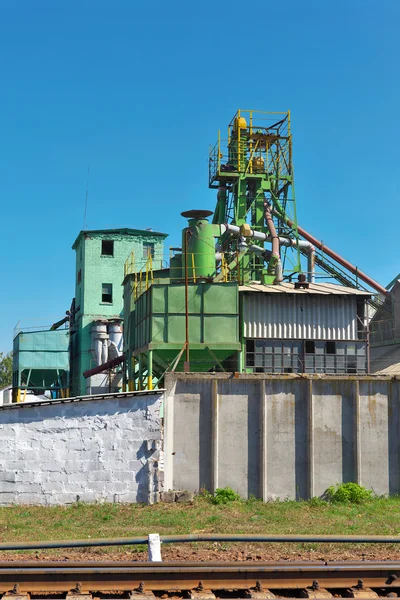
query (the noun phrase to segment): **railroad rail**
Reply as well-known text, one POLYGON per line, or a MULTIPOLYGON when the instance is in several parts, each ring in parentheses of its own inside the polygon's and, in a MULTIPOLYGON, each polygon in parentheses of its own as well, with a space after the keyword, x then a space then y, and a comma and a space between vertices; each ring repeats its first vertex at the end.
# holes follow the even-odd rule
POLYGON ((247 563, 215 562, 207 563, 91 562, 21 562, 0 562, 0 591, 3 600, 84 600, 107 599, 154 600, 160 598, 178 598, 198 600, 213 600, 217 598, 267 600, 278 598, 311 598, 315 600, 342 597, 366 600, 384 597, 394 598, 400 595, 400 561, 310 562, 257 562, 247 563))

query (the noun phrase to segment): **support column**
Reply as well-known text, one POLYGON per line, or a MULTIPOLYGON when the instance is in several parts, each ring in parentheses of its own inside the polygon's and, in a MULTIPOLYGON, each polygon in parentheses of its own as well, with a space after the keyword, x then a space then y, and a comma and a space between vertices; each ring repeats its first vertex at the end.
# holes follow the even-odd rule
POLYGON ((135 381, 136 377, 136 359, 133 355, 131 358, 131 378, 129 382, 129 391, 136 391, 137 386, 136 385, 135 381))
POLYGON ((260 429, 259 452, 260 492, 260 496, 265 503, 268 499, 267 480, 267 404, 265 380, 260 381, 260 402, 259 406, 260 410, 259 417, 260 415, 260 429))
POLYGON ((143 386, 143 355, 140 353, 138 357, 139 368, 138 379, 138 385, 137 387, 139 391, 142 390, 143 386))
POLYGON ((315 496, 314 485, 314 411, 312 379, 307 380, 308 394, 308 437, 309 459, 309 471, 308 475, 309 489, 309 498, 311 499, 315 496))
POLYGON ((218 391, 218 380, 213 378, 212 383, 212 462, 211 460, 212 468, 212 494, 217 489, 219 484, 218 480, 218 476, 219 440, 219 428, 218 424, 219 418, 218 391))
POLYGON ((360 404, 359 385, 359 381, 355 380, 353 383, 354 387, 354 408, 355 412, 354 425, 354 437, 355 473, 355 482, 362 486, 361 469, 361 425, 360 404))
POLYGON ((148 374, 147 389, 149 390, 153 390, 153 350, 149 350, 148 355, 148 374))

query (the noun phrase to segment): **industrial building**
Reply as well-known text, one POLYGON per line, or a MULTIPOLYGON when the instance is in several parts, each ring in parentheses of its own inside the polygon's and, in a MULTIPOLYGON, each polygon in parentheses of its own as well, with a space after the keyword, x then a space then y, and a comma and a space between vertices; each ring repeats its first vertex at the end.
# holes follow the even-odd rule
MULTIPOLYGON (((76 255, 75 297, 68 312, 69 366, 50 383, 55 394, 78 396, 117 391, 152 389, 163 385, 166 373, 173 371, 258 373, 363 374, 370 372, 369 349, 370 345, 369 312, 380 310, 389 292, 298 225, 293 170, 290 113, 265 113, 257 111, 238 111, 228 125, 226 140, 219 131, 217 142, 209 153, 209 187, 217 192, 215 212, 202 209, 188 210, 181 215, 189 222, 183 227, 181 247, 173 249, 167 262, 164 258, 164 241, 167 235, 149 230, 124 229, 81 231, 73 244, 76 255)), ((16 347, 15 362, 14 397, 21 399, 20 390, 29 389, 35 375, 33 366, 22 364, 16 347)), ((56 327, 52 333, 55 339, 61 330, 56 327)), ((41 389, 51 382, 44 377, 41 389)))

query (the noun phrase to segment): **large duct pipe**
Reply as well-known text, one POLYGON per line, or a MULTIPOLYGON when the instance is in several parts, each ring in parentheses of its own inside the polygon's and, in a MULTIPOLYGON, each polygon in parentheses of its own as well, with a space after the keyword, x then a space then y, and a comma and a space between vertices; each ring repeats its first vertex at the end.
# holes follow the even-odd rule
MULTIPOLYGON (((386 296, 390 293, 385 288, 342 257, 334 251, 317 240, 317 239, 302 228, 297 225, 297 231, 301 236, 327 255, 367 284, 381 294, 386 296)), ((288 226, 294 228, 295 224, 286 217, 285 220, 288 226)))
MULTIPOLYGON (((292 239, 292 238, 278 236, 280 246, 297 247, 306 251, 307 252, 308 264, 307 268, 308 272, 308 279, 310 283, 315 283, 315 247, 309 241, 292 239)), ((272 242, 272 239, 265 233, 254 230, 247 224, 238 229, 247 238, 249 237, 255 240, 261 241, 272 242)), ((233 227, 229 225, 227 230, 236 236, 236 231, 229 228, 233 227)), ((278 269, 282 270, 282 266, 280 265, 278 269)))
POLYGON ((83 372, 83 377, 87 378, 105 371, 115 367, 125 361, 125 355, 121 355, 117 357, 91 369, 83 372))
POLYGON ((282 280, 281 273, 281 269, 277 269, 278 264, 280 260, 280 247, 279 240, 273 220, 271 212, 270 206, 267 201, 264 201, 264 217, 271 237, 272 243, 272 254, 270 260, 268 264, 268 273, 271 275, 275 273, 276 275, 274 283, 280 283, 282 280))

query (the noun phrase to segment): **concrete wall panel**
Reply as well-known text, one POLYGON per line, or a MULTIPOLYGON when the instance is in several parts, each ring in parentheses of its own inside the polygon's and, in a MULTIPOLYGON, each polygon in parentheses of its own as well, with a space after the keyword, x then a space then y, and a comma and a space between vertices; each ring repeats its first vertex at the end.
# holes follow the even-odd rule
POLYGON ((166 478, 174 487, 197 491, 202 484, 210 490, 229 485, 246 498, 252 495, 268 500, 279 498, 303 499, 323 495, 327 487, 343 482, 358 482, 379 494, 400 493, 399 455, 400 443, 398 433, 400 425, 400 381, 389 377, 359 376, 267 375, 259 374, 233 376, 228 373, 211 374, 171 374, 167 376, 166 409, 166 478))

